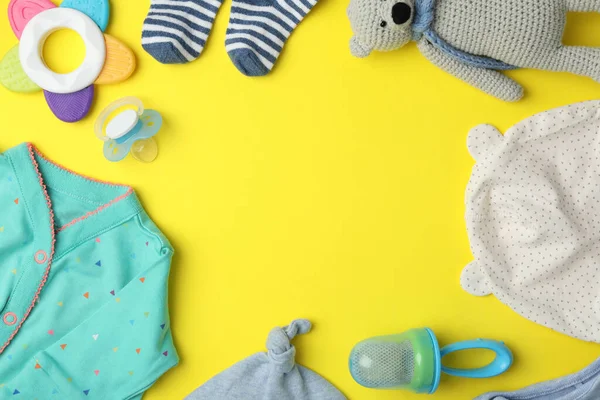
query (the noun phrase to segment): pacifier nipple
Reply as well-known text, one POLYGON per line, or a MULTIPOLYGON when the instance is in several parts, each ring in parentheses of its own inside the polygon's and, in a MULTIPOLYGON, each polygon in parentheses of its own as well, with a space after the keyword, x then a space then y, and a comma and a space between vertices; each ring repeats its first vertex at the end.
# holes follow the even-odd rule
POLYGON ((158 146, 154 138, 143 140, 139 140, 133 143, 130 151, 132 156, 137 160, 145 163, 149 163, 153 161, 157 158, 158 154, 158 146))

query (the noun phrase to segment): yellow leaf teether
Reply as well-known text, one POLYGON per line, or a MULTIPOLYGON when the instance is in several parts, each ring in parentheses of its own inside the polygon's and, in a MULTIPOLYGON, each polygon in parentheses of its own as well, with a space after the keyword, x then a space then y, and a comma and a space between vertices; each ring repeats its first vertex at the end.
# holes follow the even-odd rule
POLYGON ((105 84, 118 83, 126 80, 132 75, 136 67, 136 61, 134 53, 124 44, 110 35, 104 34, 106 45, 106 59, 104 67, 99 76, 95 82, 97 84, 105 84))
POLYGON ((19 57, 19 45, 17 45, 11 49, 0 62, 0 83, 10 91, 22 93, 33 93, 42 89, 34 83, 25 73, 21 65, 19 57))

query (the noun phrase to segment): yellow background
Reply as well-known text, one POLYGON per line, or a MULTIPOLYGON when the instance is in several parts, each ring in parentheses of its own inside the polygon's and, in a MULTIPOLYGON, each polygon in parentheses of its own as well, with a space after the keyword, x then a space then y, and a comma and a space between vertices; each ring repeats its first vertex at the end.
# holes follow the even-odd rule
MULTIPOLYGON (((600 85, 584 77, 528 70, 510 73, 527 87, 527 98, 516 105, 499 102, 441 72, 420 56, 415 46, 362 60, 352 58, 347 47, 351 32, 345 14, 346 0, 322 0, 290 39, 272 75, 253 79, 242 76, 230 62, 223 45, 231 1, 225 2, 201 59, 186 66, 160 66, 140 46, 141 27, 149 5, 147 0, 112 0, 112 18, 107 32, 134 48, 140 67, 127 83, 98 87, 94 108, 87 120, 71 125, 58 121, 47 108, 42 94, 22 95, 0 88, 0 149, 4 150, 27 140, 35 143, 51 158, 83 174, 134 185, 150 214, 176 247, 170 285, 172 326, 182 363, 159 380, 144 399, 180 399, 215 374, 255 352, 262 351, 270 328, 304 316, 314 322, 314 332, 296 340, 298 362, 319 372, 352 399, 420 399, 409 393, 371 391, 355 384, 347 371, 347 356, 355 343, 370 336, 398 332, 427 325, 436 331, 442 344, 479 337, 505 340, 515 353, 515 366, 502 377, 478 381, 444 377, 436 399, 469 399, 486 391, 512 389, 579 370, 600 355, 600 347, 563 336, 520 317, 494 298, 475 298, 460 290, 460 271, 471 259, 464 220, 464 192, 473 162, 464 144, 468 130, 479 123, 492 123, 503 130, 535 112, 600 96, 600 85), (160 157, 146 166, 130 158, 113 165, 102 158, 102 144, 93 135, 93 121, 103 107, 123 96, 137 96, 164 115, 166 125, 159 135, 160 157)), ((567 42, 600 46, 600 15, 571 16, 567 42)), ((81 58, 81 48, 53 40, 49 57, 66 61, 81 58)), ((0 55, 17 43, 4 16, 0 20, 0 55)), ((464 362, 475 366, 473 354, 464 362)))

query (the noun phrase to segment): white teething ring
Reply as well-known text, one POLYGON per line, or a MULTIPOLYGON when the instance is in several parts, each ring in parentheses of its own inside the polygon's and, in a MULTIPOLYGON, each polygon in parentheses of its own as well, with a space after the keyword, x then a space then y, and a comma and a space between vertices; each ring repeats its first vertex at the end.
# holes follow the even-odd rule
POLYGON ((20 41, 19 54, 23 69, 30 79, 43 89, 53 93, 65 94, 79 91, 93 84, 100 74, 104 66, 106 58, 106 46, 103 33, 90 17, 77 10, 66 8, 53 8, 40 13, 30 20, 23 31, 20 41), (45 64, 42 57, 43 46, 50 34, 59 29, 70 29, 78 33, 85 43, 86 53, 83 63, 73 72, 66 74, 58 74, 50 70, 45 64))

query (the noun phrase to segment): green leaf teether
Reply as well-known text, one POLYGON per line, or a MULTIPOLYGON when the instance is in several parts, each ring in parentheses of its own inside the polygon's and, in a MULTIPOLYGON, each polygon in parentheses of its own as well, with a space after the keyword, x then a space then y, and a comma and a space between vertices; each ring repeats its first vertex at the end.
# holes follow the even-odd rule
POLYGON ((32 81, 25 73, 21 65, 19 57, 19 45, 17 45, 11 49, 0 62, 0 84, 11 91, 21 93, 33 93, 42 89, 32 81))

